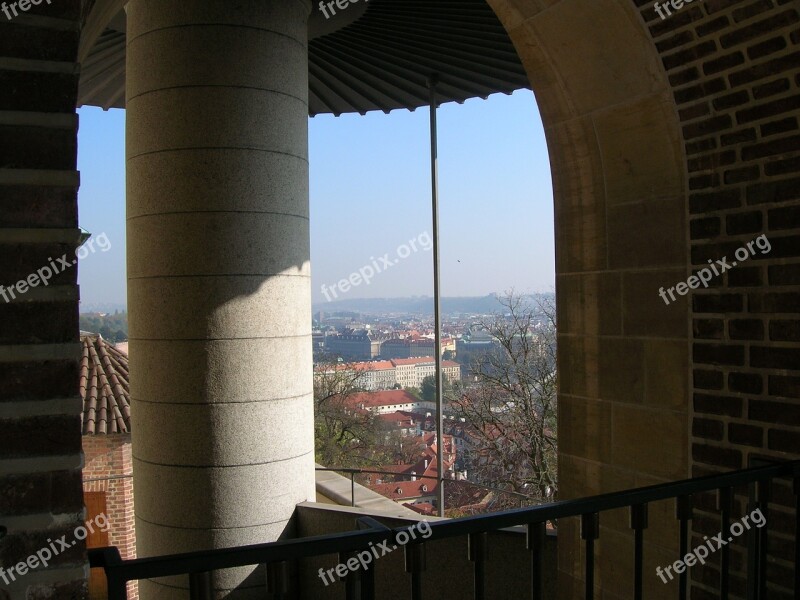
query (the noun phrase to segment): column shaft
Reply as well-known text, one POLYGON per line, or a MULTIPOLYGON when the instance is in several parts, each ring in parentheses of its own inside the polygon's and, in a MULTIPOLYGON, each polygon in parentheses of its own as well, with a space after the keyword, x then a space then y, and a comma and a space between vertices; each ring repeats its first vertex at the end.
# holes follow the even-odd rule
MULTIPOLYGON (((136 520, 139 556, 267 542, 291 533, 291 520, 296 504, 314 497, 312 375, 308 200, 307 0, 132 0, 128 6, 127 88, 127 206, 128 290, 136 520)), ((250 568, 219 573, 214 582, 220 594, 263 587, 263 575, 250 568)), ((142 597, 167 597, 187 585, 186 577, 141 585, 142 597)))

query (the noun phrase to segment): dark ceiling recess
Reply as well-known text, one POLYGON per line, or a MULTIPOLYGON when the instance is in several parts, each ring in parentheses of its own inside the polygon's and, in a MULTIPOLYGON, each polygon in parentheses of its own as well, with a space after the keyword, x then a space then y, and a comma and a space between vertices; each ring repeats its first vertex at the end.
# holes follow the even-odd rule
POLYGON ((525 71, 505 30, 485 0, 370 0, 366 14, 356 22, 332 34, 312 40, 309 44, 309 111, 311 115, 329 113, 335 114, 404 108, 412 109, 428 105, 427 76, 434 72, 439 74, 438 94, 442 102, 461 101, 498 92, 510 93, 518 89, 530 87, 525 71))
MULTIPOLYGON (((427 77, 434 72, 439 75, 438 96, 441 102, 462 101, 475 97, 484 98, 493 93, 510 93, 518 89, 529 88, 529 82, 511 41, 492 10, 484 0, 370 0, 366 6, 352 5, 345 9, 364 13, 356 21, 328 34, 313 38, 309 43, 309 112, 311 116, 322 114, 364 113, 375 110, 388 111, 401 108, 413 109, 428 105, 427 77)), ((80 103, 110 108, 124 108, 125 58, 125 28, 119 24, 106 30, 84 63, 81 76, 80 103)), ((319 0, 314 0, 313 11, 319 11, 319 0)))

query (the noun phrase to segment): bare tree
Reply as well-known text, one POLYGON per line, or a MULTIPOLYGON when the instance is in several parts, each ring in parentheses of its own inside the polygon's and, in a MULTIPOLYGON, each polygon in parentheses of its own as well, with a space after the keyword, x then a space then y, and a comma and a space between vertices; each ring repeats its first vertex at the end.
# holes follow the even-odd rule
POLYGON ((479 323, 480 327, 496 341, 494 349, 474 358, 471 365, 471 378, 474 382, 449 401, 451 410, 464 421, 466 435, 471 442, 471 478, 480 483, 499 487, 546 500, 552 499, 557 491, 557 396, 555 307, 551 297, 541 296, 531 301, 511 292, 499 300, 505 311, 479 323))
POLYGON ((383 458, 378 442, 376 419, 373 414, 356 406, 353 401, 355 395, 364 391, 361 385, 363 374, 355 365, 339 362, 335 359, 329 359, 315 366, 314 381, 315 456, 317 462, 328 467, 356 468, 381 463, 383 458))

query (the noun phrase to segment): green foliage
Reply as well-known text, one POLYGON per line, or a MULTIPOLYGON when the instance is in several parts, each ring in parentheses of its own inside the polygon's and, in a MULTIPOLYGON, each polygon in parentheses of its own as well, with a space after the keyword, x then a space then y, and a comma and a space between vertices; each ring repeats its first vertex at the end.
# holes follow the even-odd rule
POLYGON ((363 390, 360 384, 362 373, 354 366, 334 361, 318 366, 314 379, 315 453, 316 462, 327 467, 357 468, 380 465, 390 461, 390 455, 386 454, 378 420, 374 414, 359 408, 352 397, 363 390))
MULTIPOLYGON (((424 378, 421 385, 421 399, 430 402, 435 402, 436 398, 436 376, 430 375, 424 378)), ((448 398, 452 396, 454 392, 453 386, 447 378, 443 376, 443 398, 448 398)))
POLYGON ((92 313, 79 314, 79 326, 81 330, 93 333, 98 333, 110 343, 116 343, 128 340, 128 321, 127 312, 123 311, 112 314, 92 313))
POLYGON ((431 375, 424 377, 421 386, 421 394, 424 401, 434 402, 436 394, 436 377, 431 375))
POLYGON ((423 400, 423 396, 421 391, 420 388, 414 387, 406 387, 405 390, 406 391, 419 400, 423 400))

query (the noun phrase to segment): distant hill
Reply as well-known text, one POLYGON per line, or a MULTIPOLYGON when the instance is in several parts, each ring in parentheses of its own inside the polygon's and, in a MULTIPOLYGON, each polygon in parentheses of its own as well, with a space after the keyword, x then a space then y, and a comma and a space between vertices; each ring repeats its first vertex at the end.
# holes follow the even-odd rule
MULTIPOLYGON (((433 314, 433 297, 408 297, 406 298, 363 298, 345 299, 329 302, 315 303, 313 308, 314 312, 322 310, 327 313, 342 311, 352 311, 368 314, 383 314, 392 313, 415 314, 433 314)), ((499 311, 501 307, 496 293, 481 297, 443 297, 441 301, 443 314, 457 313, 478 314, 488 314, 499 311)))
POLYGON ((126 311, 115 311, 114 313, 92 312, 81 313, 79 316, 79 326, 82 331, 86 331, 92 333, 98 333, 109 342, 114 343, 125 341, 128 339, 128 316, 126 311))

